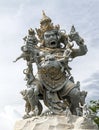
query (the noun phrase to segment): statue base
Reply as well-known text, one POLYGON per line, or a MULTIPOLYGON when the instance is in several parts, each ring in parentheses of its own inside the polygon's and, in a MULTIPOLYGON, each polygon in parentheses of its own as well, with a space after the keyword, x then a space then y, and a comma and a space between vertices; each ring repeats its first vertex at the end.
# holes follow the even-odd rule
POLYGON ((68 129, 75 130, 79 129, 77 130, 98 130, 98 128, 96 124, 91 120, 89 119, 85 119, 85 118, 72 115, 68 117, 67 117, 64 115, 60 116, 62 115, 49 115, 51 116, 47 115, 49 116, 40 116, 42 117, 38 116, 22 120, 16 122, 14 129, 15 130, 66 130, 68 129))

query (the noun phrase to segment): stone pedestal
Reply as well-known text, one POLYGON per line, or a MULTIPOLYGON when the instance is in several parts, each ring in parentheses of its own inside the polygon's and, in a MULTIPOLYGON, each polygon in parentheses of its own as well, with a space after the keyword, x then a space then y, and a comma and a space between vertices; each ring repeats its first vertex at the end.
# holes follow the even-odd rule
POLYGON ((92 130, 90 129, 98 130, 97 125, 92 122, 92 121, 88 119, 84 119, 83 117, 79 117, 71 115, 70 117, 63 116, 57 115, 52 115, 50 116, 34 117, 27 119, 21 120, 16 122, 14 130, 66 130, 68 129, 75 130, 79 129, 77 130, 92 130))

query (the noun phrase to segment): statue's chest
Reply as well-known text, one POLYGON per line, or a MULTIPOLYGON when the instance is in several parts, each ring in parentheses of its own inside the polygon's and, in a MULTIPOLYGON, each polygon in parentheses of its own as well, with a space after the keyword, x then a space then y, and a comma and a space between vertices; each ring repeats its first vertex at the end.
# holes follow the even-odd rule
POLYGON ((49 80, 49 78, 53 80, 55 80, 58 76, 59 78, 59 76, 61 72, 61 68, 60 64, 56 61, 45 61, 47 62, 43 62, 41 65, 41 68, 39 70, 41 77, 46 77, 46 80, 48 78, 49 80))
POLYGON ((40 67, 38 71, 39 76, 40 80, 43 84, 48 90, 53 91, 60 90, 62 88, 66 81, 66 76, 64 72, 62 72, 62 66, 60 62, 59 62, 57 58, 53 59, 50 59, 46 61, 46 60, 41 62, 40 67))

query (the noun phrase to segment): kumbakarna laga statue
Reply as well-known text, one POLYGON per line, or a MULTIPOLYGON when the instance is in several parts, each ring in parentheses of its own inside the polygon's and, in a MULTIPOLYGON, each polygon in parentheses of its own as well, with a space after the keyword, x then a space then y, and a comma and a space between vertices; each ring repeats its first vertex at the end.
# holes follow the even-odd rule
POLYGON ((82 110, 79 105, 79 103, 83 106, 85 102, 85 98, 87 94, 88 93, 84 91, 80 91, 80 82, 75 83, 73 76, 71 74, 71 68, 68 63, 78 56, 82 56, 86 54, 87 52, 87 48, 85 44, 84 45, 84 40, 79 36, 78 31, 77 33, 74 26, 71 27, 71 29, 70 34, 66 34, 66 30, 61 30, 59 25, 53 25, 52 20, 43 12, 43 16, 40 22, 40 28, 33 30, 32 28, 28 30, 28 35, 23 38, 25 45, 21 47, 22 53, 14 62, 15 62, 21 58, 25 60, 27 64, 27 68, 23 70, 24 75, 25 73, 26 86, 25 90, 22 90, 21 93, 23 95, 23 99, 26 101, 25 108, 26 116, 25 114, 24 118, 27 118, 38 115, 41 115, 43 107, 40 101, 41 99, 47 107, 48 107, 50 112, 54 114, 61 114, 66 111, 67 106, 68 107, 73 115, 77 115, 81 116, 82 114, 82 110), (35 63, 37 67, 37 73, 35 77, 33 71, 34 64, 32 63, 35 63), (73 42, 74 40, 76 45, 77 44, 78 48, 74 48, 74 44, 73 42))

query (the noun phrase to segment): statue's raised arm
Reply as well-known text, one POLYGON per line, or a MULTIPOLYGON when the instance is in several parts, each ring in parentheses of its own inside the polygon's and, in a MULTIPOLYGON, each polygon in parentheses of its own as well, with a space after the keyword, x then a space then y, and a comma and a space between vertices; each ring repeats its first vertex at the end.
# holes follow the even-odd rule
POLYGON ((74 57, 85 55, 86 54, 88 50, 87 51, 87 47, 84 43, 84 39, 80 37, 78 31, 77 33, 74 26, 72 26, 70 33, 68 36, 70 41, 71 42, 75 41, 76 43, 79 47, 78 49, 72 49, 71 58, 76 58, 74 57))

